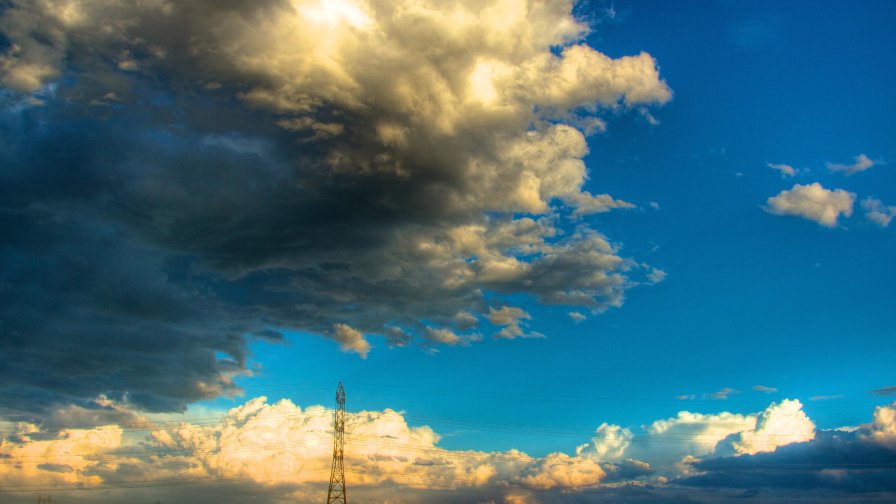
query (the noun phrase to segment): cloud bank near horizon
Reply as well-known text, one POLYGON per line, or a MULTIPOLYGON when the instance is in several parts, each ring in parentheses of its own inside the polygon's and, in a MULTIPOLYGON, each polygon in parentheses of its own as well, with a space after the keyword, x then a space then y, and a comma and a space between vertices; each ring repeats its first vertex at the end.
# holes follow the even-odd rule
MULTIPOLYGON (((573 455, 557 452, 538 457, 513 449, 497 452, 440 448, 440 435, 427 425, 412 427, 402 413, 391 410, 348 412, 346 463, 355 495, 368 496, 400 488, 420 502, 442 490, 481 499, 498 496, 503 500, 524 494, 532 502, 541 502, 540 497, 564 495, 573 499, 583 493, 631 487, 669 489, 689 487, 750 488, 769 485, 750 477, 770 473, 773 487, 801 487, 818 479, 831 491, 893 491, 883 478, 896 462, 896 404, 875 408, 872 423, 850 430, 817 431, 797 400, 785 400, 755 414, 681 412, 673 418, 657 420, 636 434, 631 429, 603 423, 591 441, 578 447, 573 455), (810 469, 793 472, 794 463, 810 469)), ((33 489, 54 486, 58 492, 81 486, 115 493, 117 488, 162 481, 174 484, 232 483, 247 493, 287 496, 299 500, 316 496, 328 483, 332 450, 332 410, 317 405, 302 409, 286 399, 272 404, 261 396, 232 409, 213 423, 202 421, 154 424, 148 418, 141 431, 116 425, 46 431, 32 424, 18 424, 0 445, 0 481, 4 487, 33 489)))

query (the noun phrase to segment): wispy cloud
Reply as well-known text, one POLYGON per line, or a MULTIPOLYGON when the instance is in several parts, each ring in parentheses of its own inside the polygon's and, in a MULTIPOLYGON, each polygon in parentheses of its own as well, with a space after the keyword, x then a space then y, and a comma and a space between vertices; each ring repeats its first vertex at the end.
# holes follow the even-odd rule
POLYGON ((796 176, 797 170, 790 165, 786 164, 768 163, 767 166, 777 171, 781 174, 783 178, 791 177, 796 176))
POLYGON ((821 401, 834 400, 839 399, 845 397, 841 394, 836 394, 832 395, 820 395, 810 396, 809 400, 814 402, 821 401))
POLYGON ((778 388, 769 387, 761 385, 757 385, 751 388, 753 390, 765 393, 771 393, 778 392, 778 388))
POLYGON ((881 200, 871 197, 867 197, 861 201, 861 206, 865 213, 866 218, 883 228, 887 227, 896 215, 896 206, 890 205, 885 205, 881 200))
POLYGON ((878 389, 872 390, 871 393, 875 395, 882 396, 891 396, 896 395, 896 386, 889 386, 878 389))
POLYGON ((847 176, 864 171, 880 163, 879 161, 873 161, 864 154, 860 154, 855 157, 855 162, 851 164, 826 163, 827 169, 831 172, 840 172, 847 176))
POLYGON ((724 400, 724 399, 728 399, 731 395, 739 393, 739 391, 735 389, 727 387, 715 392, 703 394, 704 398, 724 400))

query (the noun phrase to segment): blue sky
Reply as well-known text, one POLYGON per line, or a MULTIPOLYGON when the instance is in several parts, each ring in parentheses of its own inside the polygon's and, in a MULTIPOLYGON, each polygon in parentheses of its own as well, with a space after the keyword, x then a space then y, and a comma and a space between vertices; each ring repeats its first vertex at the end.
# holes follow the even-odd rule
MULTIPOLYGON (((75 5, 60 0, 38 6, 16 0, 0 8, 1 220, 7 237, 0 243, 0 339, 11 355, 0 369, 0 415, 10 457, 27 456, 42 441, 13 425, 34 425, 34 431, 112 424, 125 431, 156 421, 160 433, 142 445, 159 451, 218 431, 177 438, 164 422, 208 417, 241 425, 247 437, 307 440, 304 428, 247 423, 275 410, 331 404, 335 383, 342 381, 360 432, 413 432, 420 452, 454 460, 463 449, 483 453, 497 471, 462 495, 505 502, 561 502, 537 492, 570 489, 585 499, 624 499, 620 485, 657 485, 656 500, 675 494, 714 503, 706 488, 752 491, 760 486, 725 479, 743 462, 819 461, 825 447, 883 460, 883 480, 861 479, 862 488, 892 494, 893 437, 896 275, 896 122, 896 4, 889 2, 586 2, 539 5, 507 0, 447 9, 391 2, 248 2, 109 6, 102 0, 75 5), (508 449, 528 453, 525 468, 506 469, 499 461, 508 449), (559 451, 573 476, 556 482, 559 451), (793 443, 763 444, 756 437, 792 436, 793 443), (608 431, 632 436, 620 449, 608 431), (712 446, 691 446, 712 430, 712 446), (692 473, 672 467, 687 455, 692 473), (692 432, 681 411, 699 416, 692 432), (428 445, 428 426, 442 437, 428 445)), ((4 483, 10 493, 37 484, 73 485, 82 474, 103 474, 102 486, 123 477, 111 470, 63 461, 4 483)), ((315 500, 305 476, 252 487, 266 495, 315 500)), ((399 488, 421 489, 400 480, 370 480, 364 496, 377 503, 399 488)), ((207 462, 195 453, 206 478, 243 477, 207 462)), ((145 483, 167 476, 158 461, 135 472, 145 483)), ((787 483, 773 497, 788 498, 804 483, 787 483)), ((115 494, 76 496, 86 502, 103 502, 115 494)), ((437 497, 421 490, 411 497, 425 503, 437 497)))

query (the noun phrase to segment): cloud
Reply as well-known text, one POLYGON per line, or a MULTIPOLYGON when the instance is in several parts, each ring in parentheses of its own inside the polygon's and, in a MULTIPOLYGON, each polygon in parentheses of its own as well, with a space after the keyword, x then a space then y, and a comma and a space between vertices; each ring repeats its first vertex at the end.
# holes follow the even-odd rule
POLYGON ((780 172, 783 178, 796 176, 797 171, 790 165, 784 164, 768 163, 767 166, 780 172))
POLYGON ((649 281, 654 284, 664 281, 667 276, 666 272, 657 268, 652 268, 647 275, 649 281))
POLYGON ((794 443, 808 441, 814 438, 815 430, 815 425, 802 410, 802 404, 797 400, 785 400, 780 403, 771 405, 757 417, 755 428, 745 431, 730 435, 716 446, 715 454, 753 454, 761 452, 773 451, 776 447, 794 443))
MULTIPOLYGON (((471 343, 477 338, 460 336, 488 313, 491 296, 521 295, 545 304, 560 304, 599 312, 619 305, 646 266, 620 255, 618 246, 584 221, 584 215, 633 205, 608 194, 586 192, 588 143, 581 128, 607 114, 665 103, 673 96, 649 53, 612 58, 583 43, 588 29, 571 15, 571 1, 530 4, 521 0, 468 4, 286 1, 84 2, 15 0, 5 6, 0 28, 9 42, 0 61, 0 80, 5 88, 0 131, 0 217, 6 238, 0 250, 6 268, 0 274, 0 334, 10 365, 0 368, 0 403, 6 415, 41 415, 67 403, 96 409, 100 396, 150 411, 176 411, 197 400, 238 393, 233 377, 254 373, 248 344, 255 339, 281 341, 283 330, 319 334, 364 357, 371 348, 362 335, 385 335, 390 345, 471 343)), ((511 324, 503 327, 507 337, 536 333, 511 324)))
POLYGON ((704 398, 724 400, 729 398, 730 395, 739 393, 739 391, 732 388, 727 387, 715 392, 711 393, 703 394, 704 398))
POLYGON ((769 387, 761 385, 757 385, 751 388, 754 390, 766 393, 773 393, 778 391, 778 389, 773 387, 769 387))
MULTIPOLYGON (((129 444, 122 429, 116 426, 63 430, 52 436, 31 425, 21 424, 16 435, 0 444, 0 453, 5 457, 0 466, 0 480, 8 489, 24 488, 26 492, 54 484, 59 492, 79 486, 113 491, 119 484, 130 487, 133 481, 164 481, 170 484, 226 480, 237 480, 283 494, 318 493, 329 479, 332 450, 333 411, 316 405, 303 409, 286 400, 270 403, 262 396, 228 411, 217 423, 172 423, 155 428, 137 445, 129 444)), ((459 491, 484 487, 573 490, 598 485, 607 474, 595 459, 556 453, 536 458, 519 451, 487 452, 439 448, 440 436, 427 426, 411 427, 400 413, 388 410, 346 413, 346 464, 358 497, 380 488, 402 488, 432 491, 442 489, 459 491)), ((620 466, 611 467, 615 474, 633 471, 620 466)))
POLYGON ((370 345, 360 332, 348 325, 342 323, 338 323, 333 325, 333 339, 340 343, 340 346, 343 351, 350 351, 359 354, 362 358, 366 358, 370 350, 370 345))
MULTIPOLYGON (((883 478, 896 459, 896 405, 877 407, 871 423, 851 431, 818 431, 802 411, 798 401, 784 400, 755 415, 683 413, 651 423, 640 432, 603 422, 590 440, 572 454, 557 452, 538 457, 513 449, 502 451, 451 450, 440 447, 441 436, 427 425, 411 426, 405 414, 391 410, 346 412, 346 464, 356 500, 382 500, 399 492, 410 502, 452 502, 460 497, 469 502, 500 502, 516 498, 534 498, 532 493, 561 502, 578 502, 617 489, 641 489, 640 497, 618 494, 607 502, 662 502, 683 489, 709 486, 743 488, 805 488, 821 480, 821 488, 893 491, 892 480, 883 478), (443 490, 451 496, 442 501, 443 490)), ((24 495, 51 488, 55 495, 66 495, 67 490, 87 488, 111 495, 126 491, 133 499, 148 495, 141 492, 169 492, 172 501, 206 486, 225 486, 206 501, 233 502, 248 494, 305 501, 316 499, 330 478, 333 410, 319 406, 302 408, 287 400, 272 402, 261 396, 213 417, 161 421, 137 431, 113 425, 47 431, 26 422, 9 429, 0 446, 0 482, 8 490, 24 495)), ((694 491, 693 497, 711 496, 694 491)))
POLYGON ((861 206, 865 213, 866 218, 884 228, 888 227, 894 216, 896 216, 896 206, 891 206, 885 205, 882 201, 875 198, 867 197, 861 201, 861 206))
POLYGON ((808 399, 813 402, 817 401, 821 401, 839 399, 845 396, 840 394, 836 394, 834 395, 820 395, 812 396, 808 399))
POLYGON ((835 491, 854 492, 895 492, 896 488, 892 475, 892 468, 896 460, 894 428, 894 405, 876 407, 872 424, 850 431, 839 430, 819 431, 811 440, 782 446, 773 451, 749 455, 705 459, 694 463, 694 467, 701 474, 679 480, 679 484, 687 485, 738 488, 793 489, 824 489, 828 492, 835 491))
POLYGON ((517 307, 505 306, 496 309, 492 307, 486 317, 493 325, 503 326, 501 330, 496 334, 496 337, 507 339, 521 338, 544 337, 541 333, 533 332, 527 333, 525 329, 526 325, 524 321, 531 319, 529 313, 517 307))
POLYGON ((824 226, 831 227, 836 226, 840 215, 848 217, 852 215, 853 205, 856 195, 841 189, 827 190, 817 182, 807 185, 795 184, 792 189, 783 191, 776 196, 768 198, 765 210, 772 214, 783 215, 794 215, 814 221, 824 226))
POLYGON ((851 165, 831 163, 830 162, 826 163, 826 166, 830 172, 840 172, 847 176, 864 171, 880 163, 870 159, 864 154, 860 154, 855 157, 855 162, 851 165))
POLYGON ((870 391, 873 395, 884 396, 896 395, 896 386, 890 386, 870 391))
POLYGON ((568 312, 567 314, 574 322, 578 323, 583 321, 587 319, 586 315, 580 312, 568 312))

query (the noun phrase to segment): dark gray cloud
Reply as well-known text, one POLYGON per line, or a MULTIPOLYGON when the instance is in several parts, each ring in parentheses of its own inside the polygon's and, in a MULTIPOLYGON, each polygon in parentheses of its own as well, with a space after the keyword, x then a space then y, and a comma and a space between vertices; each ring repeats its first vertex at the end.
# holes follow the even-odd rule
POLYGON ((309 3, 228 1, 122 3, 96 0, 83 3, 8 1, 0 25, 5 40, 0 58, 0 259, 0 338, 5 354, 0 366, 0 413, 11 418, 42 416, 65 404, 99 415, 117 415, 116 403, 153 411, 179 410, 192 401, 235 392, 232 377, 253 372, 246 345, 254 338, 280 342, 282 330, 305 330, 337 340, 345 350, 367 355, 366 335, 380 334, 388 344, 401 345, 439 333, 467 343, 479 339, 474 327, 490 312, 483 293, 522 294, 540 302, 581 306, 596 311, 619 305, 646 266, 620 256, 617 248, 580 217, 632 205, 612 197, 584 192, 586 142, 571 112, 597 114, 603 107, 665 102, 671 96, 647 53, 615 61, 577 42, 583 31, 563 2, 538 8, 512 28, 514 43, 494 36, 493 16, 477 11, 460 39, 447 36, 459 28, 437 9, 411 15, 379 1, 335 13, 309 3))
POLYGON ((864 437, 862 430, 853 432, 841 431, 819 431, 813 441, 780 446, 775 452, 709 459, 694 464, 694 469, 705 473, 677 481, 678 484, 705 487, 721 487, 755 489, 814 489, 825 488, 848 492, 896 492, 896 451, 893 446, 877 443, 872 439, 864 437))

